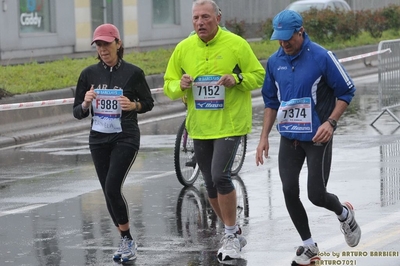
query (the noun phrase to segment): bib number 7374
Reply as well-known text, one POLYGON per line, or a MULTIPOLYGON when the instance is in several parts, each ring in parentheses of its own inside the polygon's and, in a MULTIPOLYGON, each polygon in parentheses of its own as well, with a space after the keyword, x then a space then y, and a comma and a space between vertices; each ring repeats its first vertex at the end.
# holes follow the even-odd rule
POLYGON ((295 107, 297 108, 286 109, 288 110, 282 110, 284 119, 288 118, 292 119, 295 118, 306 118, 306 110, 303 108, 299 108, 295 107))
POLYGON ((312 132, 311 98, 306 96, 305 98, 293 99, 289 101, 282 101, 277 113, 278 128, 279 132, 302 133, 308 133, 312 132))

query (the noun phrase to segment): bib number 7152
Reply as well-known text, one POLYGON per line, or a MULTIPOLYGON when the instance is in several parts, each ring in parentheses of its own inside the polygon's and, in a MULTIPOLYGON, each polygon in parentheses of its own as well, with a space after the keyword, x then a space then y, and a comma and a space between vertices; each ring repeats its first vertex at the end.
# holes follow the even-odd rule
POLYGON ((221 88, 217 85, 210 85, 206 86, 197 86, 198 90, 198 96, 216 96, 220 95, 219 91, 220 89, 221 88))

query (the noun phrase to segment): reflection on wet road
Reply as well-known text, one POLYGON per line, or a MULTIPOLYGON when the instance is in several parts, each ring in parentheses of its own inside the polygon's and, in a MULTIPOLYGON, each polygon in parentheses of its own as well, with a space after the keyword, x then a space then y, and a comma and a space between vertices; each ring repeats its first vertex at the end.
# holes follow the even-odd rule
MULTIPOLYGON (((118 235, 108 215, 87 146, 87 131, 15 147, 0 149, 0 239, 0 265, 52 265, 112 265, 111 256, 118 244, 118 235)), ((400 266, 400 245, 398 238, 400 231, 400 187, 399 174, 400 140, 397 123, 389 116, 383 116, 372 128, 369 124, 379 112, 377 105, 376 87, 369 81, 360 85, 355 98, 339 125, 335 136, 332 172, 328 189, 344 200, 348 200, 355 206, 357 219, 364 233, 359 246, 353 249, 346 246, 336 218, 330 213, 314 206, 306 198, 306 170, 301 175, 301 196, 309 215, 310 224, 315 238, 328 265, 349 265, 374 266, 379 265, 400 266)), ((168 119, 141 124, 142 144, 140 153, 127 179, 124 191, 129 207, 131 219, 131 230, 138 243, 138 258, 134 265, 220 265, 215 256, 224 229, 212 211, 206 199, 205 189, 201 177, 192 187, 184 188, 178 181, 174 172, 173 151, 176 130, 185 117, 181 114, 168 119)), ((273 129, 270 140, 270 156, 264 166, 256 167, 253 159, 262 124, 263 107, 261 98, 254 101, 253 132, 248 137, 246 160, 240 173, 234 180, 237 189, 238 207, 238 220, 249 243, 243 250, 243 259, 236 261, 236 265, 289 265, 297 247, 301 242, 289 218, 285 206, 277 166, 278 133, 273 129)))

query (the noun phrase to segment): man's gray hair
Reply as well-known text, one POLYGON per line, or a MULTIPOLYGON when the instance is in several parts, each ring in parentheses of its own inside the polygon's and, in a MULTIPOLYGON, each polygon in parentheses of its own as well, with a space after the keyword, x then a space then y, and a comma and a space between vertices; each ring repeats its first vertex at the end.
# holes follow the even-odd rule
POLYGON ((202 5, 209 3, 212 5, 216 15, 221 15, 221 11, 217 4, 216 5, 215 1, 211 0, 194 0, 192 8, 192 10, 195 6, 202 5))

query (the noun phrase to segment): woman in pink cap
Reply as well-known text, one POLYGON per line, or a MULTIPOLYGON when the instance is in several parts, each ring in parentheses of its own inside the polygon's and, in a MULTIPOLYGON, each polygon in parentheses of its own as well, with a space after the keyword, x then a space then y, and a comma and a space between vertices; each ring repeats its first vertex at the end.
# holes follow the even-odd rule
POLYGON ((137 156, 140 144, 140 131, 138 125, 138 113, 144 113, 152 110, 154 103, 151 92, 142 69, 123 60, 123 54, 124 50, 118 29, 113 24, 102 24, 94 31, 92 43, 96 45, 99 62, 84 69, 81 73, 77 83, 75 100, 73 107, 73 114, 75 118, 80 119, 87 118, 91 112, 91 128, 89 136, 89 145, 93 161, 105 198, 108 210, 114 223, 121 235, 120 247, 113 255, 114 260, 124 262, 135 260, 137 246, 130 233, 128 206, 122 192, 122 187, 130 169, 137 156))

